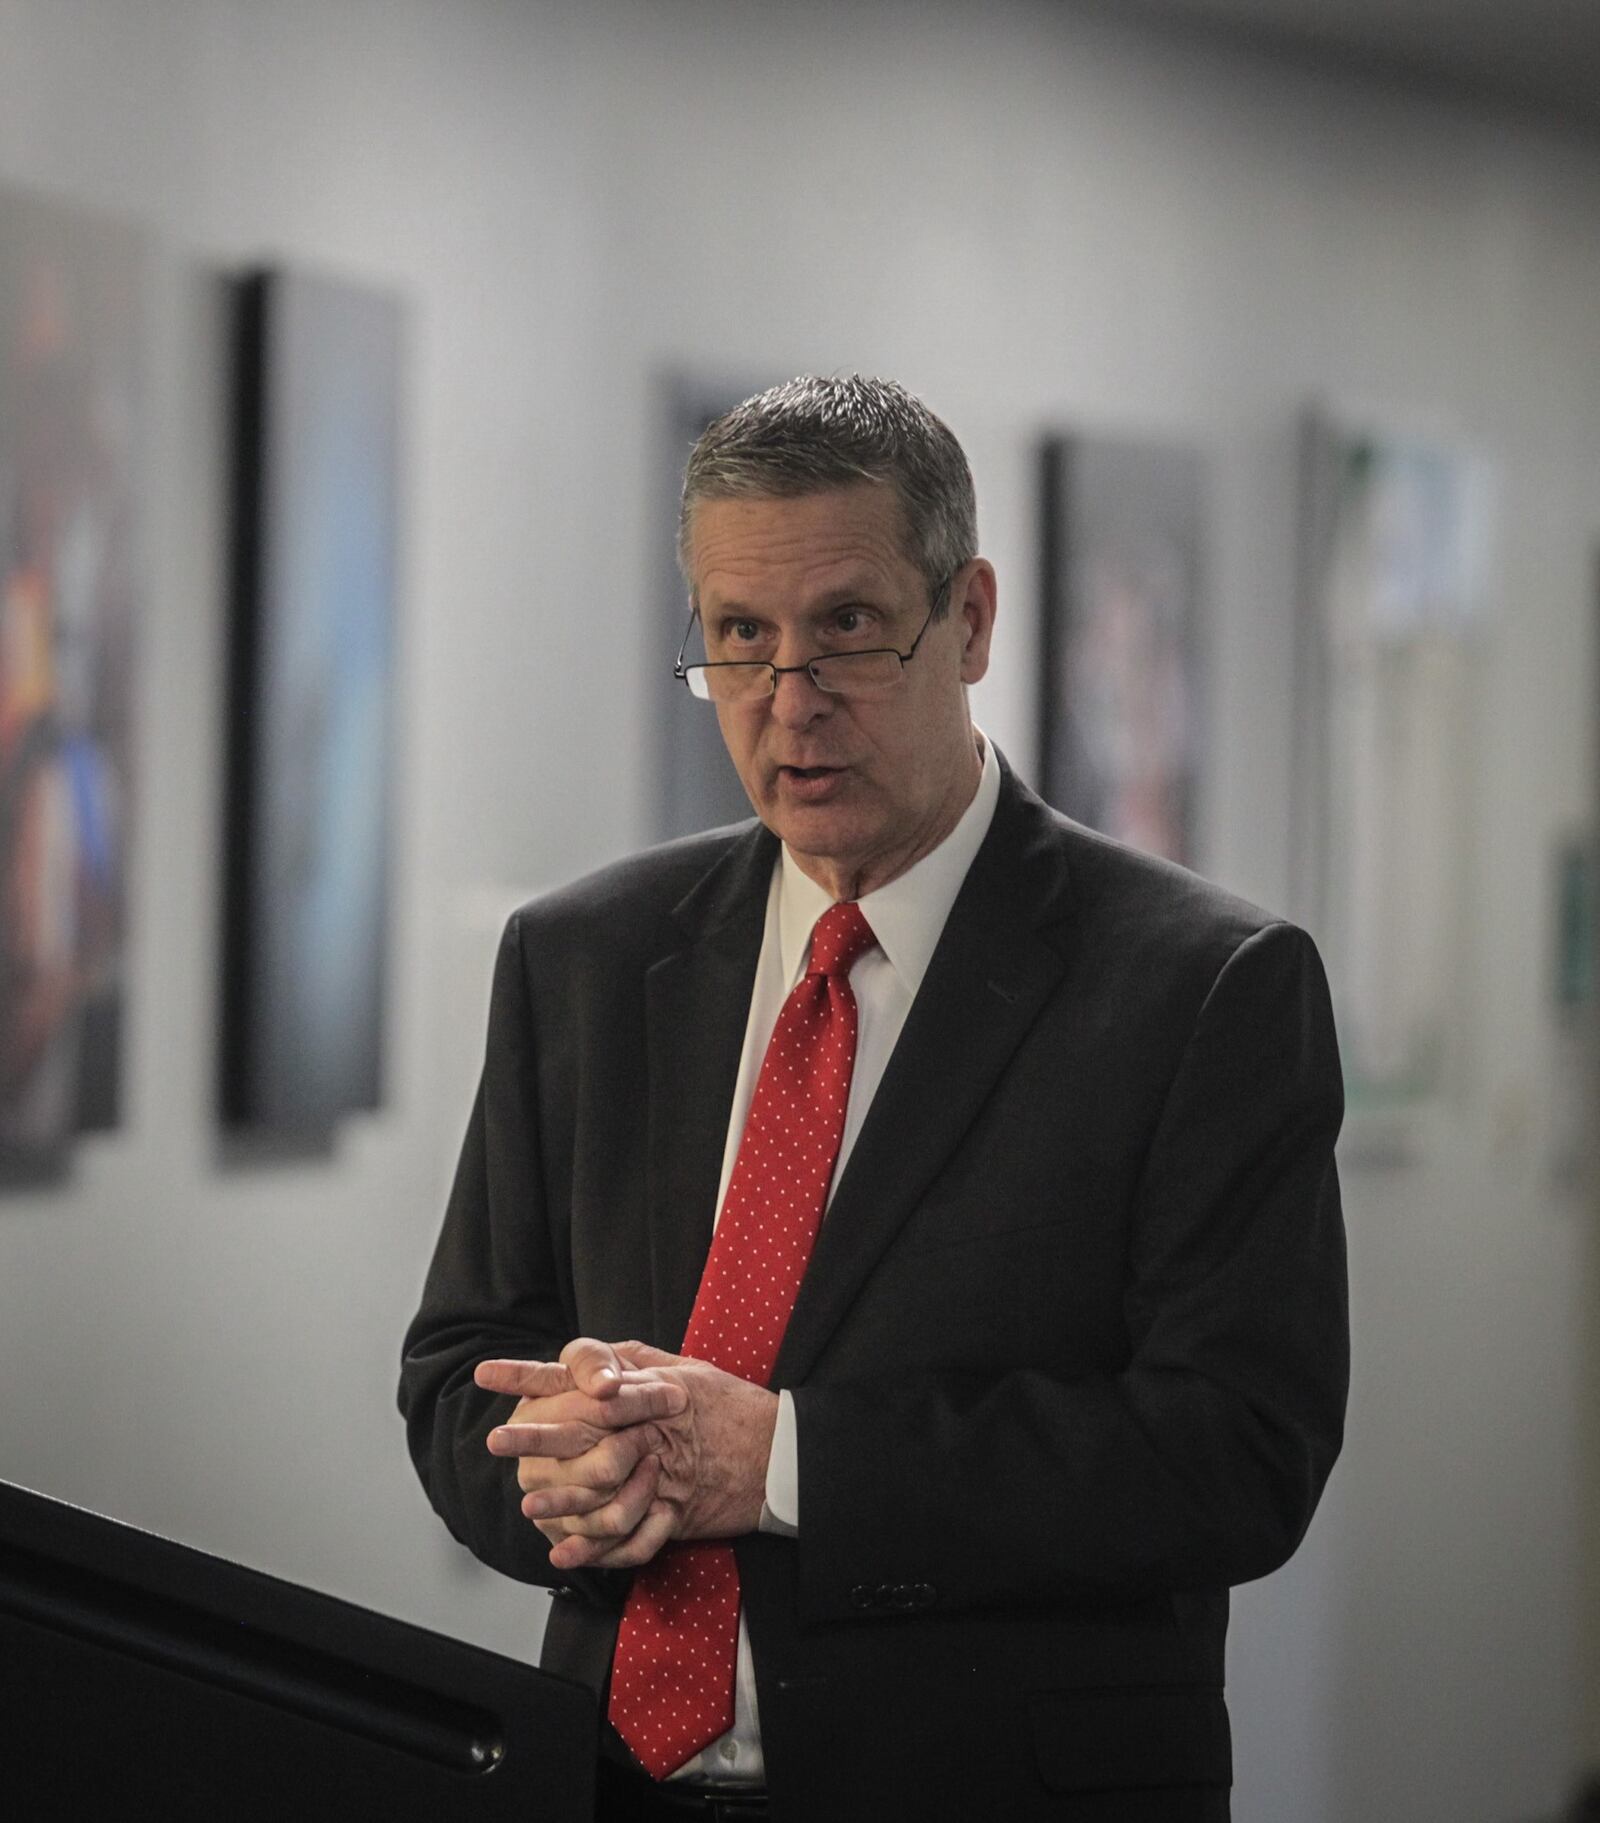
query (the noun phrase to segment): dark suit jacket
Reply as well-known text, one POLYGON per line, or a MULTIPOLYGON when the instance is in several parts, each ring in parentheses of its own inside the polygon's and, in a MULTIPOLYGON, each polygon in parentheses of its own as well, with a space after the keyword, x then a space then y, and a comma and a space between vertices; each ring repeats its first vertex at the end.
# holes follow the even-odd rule
MULTIPOLYGON (((1333 1153, 1343 1094, 1325 980, 1310 939, 1191 875, 1105 840, 1049 810, 1006 770, 994 823, 965 881, 821 1230, 773 1376, 796 1399, 801 1537, 748 1536, 736 1542, 776 1818, 918 1817, 1224 1815, 1227 1809, 1165 1809, 1143 1788, 1227 1786, 1231 1769, 1222 1683, 1228 1587, 1282 1565, 1303 1535, 1340 1444, 1348 1359, 1342 1228, 1333 1153)), ((483 1442, 510 1404, 473 1388, 472 1366, 487 1356, 550 1358, 579 1333, 680 1347, 705 1255, 776 845, 753 823, 635 857, 523 908, 508 924, 495 973, 486 1066, 425 1296, 406 1342, 401 1401, 420 1478, 455 1536, 507 1575, 574 1588, 558 1609, 608 1638, 628 1579, 617 1572, 557 1578, 538 1530, 520 1516, 512 1472, 483 1442)))

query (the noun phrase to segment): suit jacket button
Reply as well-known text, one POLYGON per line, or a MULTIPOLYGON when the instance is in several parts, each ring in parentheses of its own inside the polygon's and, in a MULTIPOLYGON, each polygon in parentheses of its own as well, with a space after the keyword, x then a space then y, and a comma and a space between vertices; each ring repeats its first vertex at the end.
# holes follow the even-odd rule
POLYGON ((893 1585, 881 1584, 873 1591, 874 1597, 873 1605, 875 1609, 884 1610, 893 1606, 894 1602, 895 1590, 893 1585))
POLYGON ((910 1592, 913 1606, 919 1609, 927 1608, 933 1606, 937 1599, 937 1591, 934 1585, 923 1582, 913 1586, 910 1592))
POLYGON ((894 1586, 891 1592, 892 1604, 896 1610, 909 1611, 915 1604, 915 1591, 912 1585, 903 1584, 894 1586))
POLYGON ((850 1600, 852 1607, 859 1611, 869 1610, 873 1606, 874 1592, 870 1585, 855 1585, 850 1592, 850 1600))

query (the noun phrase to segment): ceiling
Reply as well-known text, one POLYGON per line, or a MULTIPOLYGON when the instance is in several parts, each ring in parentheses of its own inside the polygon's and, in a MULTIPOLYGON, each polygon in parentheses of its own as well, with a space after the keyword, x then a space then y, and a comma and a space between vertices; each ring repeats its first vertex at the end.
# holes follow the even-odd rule
POLYGON ((1254 43, 1413 82, 1600 133, 1600 0, 1117 0, 1116 12, 1133 10, 1247 38, 1254 43))

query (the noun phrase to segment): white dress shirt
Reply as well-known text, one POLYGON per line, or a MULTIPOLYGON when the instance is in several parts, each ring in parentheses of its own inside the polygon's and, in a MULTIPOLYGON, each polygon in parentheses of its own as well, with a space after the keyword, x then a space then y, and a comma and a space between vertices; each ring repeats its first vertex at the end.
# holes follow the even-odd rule
MULTIPOLYGON (((993 745, 979 734, 983 755, 981 776, 973 799, 948 837, 906 872, 858 901, 878 943, 855 962, 849 977, 858 1008, 857 1046, 841 1144, 829 1190, 830 1199, 848 1160, 967 871, 990 827, 1001 780, 993 745)), ((804 975, 814 923, 834 903, 827 890, 806 876, 784 847, 773 870, 763 936, 729 1122, 717 1202, 720 1213, 766 1049, 784 1001, 804 975)), ((761 1784, 764 1780, 755 1680, 746 1624, 741 1614, 737 1655, 734 1726, 672 1776, 700 1783, 761 1784)), ((767 1471, 762 1529, 794 1535, 801 1524, 793 1398, 781 1391, 777 1424, 767 1471)))

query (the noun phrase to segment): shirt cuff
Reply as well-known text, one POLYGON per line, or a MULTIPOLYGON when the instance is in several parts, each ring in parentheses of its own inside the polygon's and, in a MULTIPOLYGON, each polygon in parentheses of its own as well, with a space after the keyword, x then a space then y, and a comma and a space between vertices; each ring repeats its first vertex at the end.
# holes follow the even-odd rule
POLYGON ((760 1531, 791 1537, 798 1535, 798 1455, 794 1405, 790 1392, 779 1393, 779 1408, 767 1468, 763 1506, 759 1522, 760 1531))

